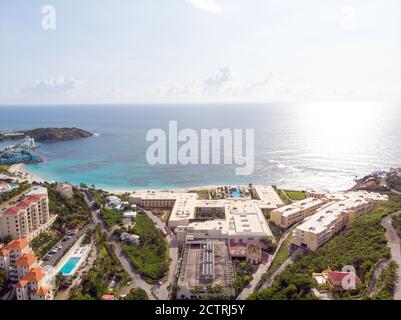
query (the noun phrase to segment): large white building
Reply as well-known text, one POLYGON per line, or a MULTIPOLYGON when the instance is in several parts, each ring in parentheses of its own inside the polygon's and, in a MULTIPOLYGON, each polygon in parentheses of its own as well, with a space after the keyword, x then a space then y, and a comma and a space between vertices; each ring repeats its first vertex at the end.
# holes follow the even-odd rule
POLYGON ((226 201, 224 208, 224 217, 220 219, 216 219, 201 221, 196 221, 190 222, 187 226, 187 234, 192 236, 195 239, 205 239, 209 238, 233 240, 232 243, 245 243, 243 244, 257 243, 261 238, 272 237, 272 233, 257 201, 239 199, 231 200, 232 199, 226 201))
POLYGON ((307 217, 311 215, 320 207, 325 203, 321 200, 313 197, 310 197, 303 200, 297 201, 289 205, 281 207, 272 211, 271 212, 270 217, 271 221, 282 228, 287 228, 301 221, 307 217))
POLYGON ((188 225, 190 220, 194 219, 195 213, 195 207, 197 199, 197 195, 194 193, 189 193, 154 191, 136 191, 130 195, 130 202, 134 204, 139 205, 145 208, 171 208, 170 218, 168 223, 169 227, 173 229, 182 225, 188 225))
POLYGON ((49 207, 47 189, 42 187, 35 188, 22 195, 22 199, 16 203, 9 203, 3 204, 0 208, 0 238, 4 238, 11 237, 11 239, 26 237, 31 240, 37 236, 42 232, 48 229, 55 220, 57 216, 51 216, 49 212, 49 207))
POLYGON ((275 190, 272 186, 259 185, 255 185, 253 189, 255 196, 261 201, 258 201, 259 205, 262 210, 266 212, 267 211, 272 210, 284 205, 283 201, 281 199, 275 190))
POLYGON ((377 193, 372 193, 365 191, 356 191, 358 192, 336 193, 326 194, 326 198, 332 200, 332 203, 319 210, 313 215, 307 218, 305 222, 295 228, 292 243, 297 246, 304 247, 310 250, 314 251, 323 244, 332 238, 336 234, 349 224, 354 218, 368 211, 379 202, 387 200, 387 197, 377 193))
MULTIPOLYGON (((276 208, 276 204, 270 203, 265 203, 261 200, 243 199, 197 200, 197 193, 191 193, 146 191, 137 191, 130 195, 130 202, 136 204, 140 205, 145 208, 171 208, 171 212, 168 225, 171 229, 175 229, 179 241, 183 243, 188 239, 206 239, 210 238, 231 240, 232 243, 257 243, 261 238, 272 237, 272 233, 265 218, 261 208, 262 204, 276 208)), ((275 203, 279 202, 276 198, 275 203)))

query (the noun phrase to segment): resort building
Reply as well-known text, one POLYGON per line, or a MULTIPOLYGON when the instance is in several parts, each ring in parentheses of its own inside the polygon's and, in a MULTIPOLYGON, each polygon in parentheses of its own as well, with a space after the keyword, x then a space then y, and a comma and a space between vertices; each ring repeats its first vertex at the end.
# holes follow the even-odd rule
POLYGON ((168 225, 171 229, 175 229, 178 241, 182 245, 187 241, 213 239, 229 240, 230 244, 230 248, 239 247, 245 247, 245 251, 237 251, 242 253, 238 257, 246 257, 246 248, 248 244, 259 244, 260 239, 273 236, 260 206, 262 201, 257 200, 238 198, 234 198, 214 200, 197 200, 197 193, 155 192, 154 191, 142 192, 137 191, 130 196, 130 202, 141 206, 145 208, 171 208, 171 212, 168 225))
POLYGON ((17 300, 49 300, 53 298, 54 290, 52 284, 54 280, 54 274, 45 272, 44 270, 39 267, 38 260, 29 247, 29 243, 27 238, 19 238, 8 243, 4 248, 0 250, 0 268, 6 272, 9 282, 15 284, 16 294, 17 300))
POLYGON ((271 211, 270 217, 271 221, 282 228, 287 228, 303 220, 307 217, 311 215, 320 207, 325 203, 321 199, 310 197, 303 200, 297 201, 290 205, 285 206, 271 211))
POLYGON ((258 244, 260 239, 273 236, 264 215, 256 201, 238 199, 228 201, 225 205, 224 217, 220 218, 202 221, 197 220, 189 223, 187 227, 187 236, 191 239, 199 240, 200 239, 224 239, 229 240, 233 247, 236 243, 245 245, 252 244, 258 244))
POLYGON ((275 209, 278 207, 285 205, 275 190, 272 186, 267 186, 257 185, 253 187, 253 192, 256 197, 260 200, 259 204, 261 208, 264 212, 275 209))
POLYGON ((220 294, 224 294, 231 297, 235 294, 233 285, 235 280, 234 269, 229 253, 227 245, 225 241, 214 240, 212 241, 195 241, 187 242, 183 249, 180 266, 178 272, 178 280, 177 284, 179 288, 177 296, 178 299, 195 299, 208 294, 209 289, 213 289, 218 290, 220 294))
POLYGON ((57 216, 51 216, 49 212, 49 207, 47 189, 42 187, 34 189, 20 197, 23 198, 14 204, 6 203, 0 207, 0 238, 12 237, 11 239, 26 237, 31 240, 50 227, 55 220, 57 216))
POLYGON ((154 208, 171 209, 171 213, 169 219, 168 226, 172 229, 182 225, 188 225, 190 220, 194 219, 195 211, 195 206, 197 199, 197 195, 194 193, 163 192, 151 191, 137 191, 130 195, 130 203, 142 206, 144 208, 154 208))
POLYGON ((321 209, 311 216, 303 223, 295 228, 292 243, 297 246, 306 248, 313 251, 332 238, 343 229, 356 217, 372 209, 378 202, 387 200, 387 197, 377 193, 371 193, 363 191, 345 193, 329 194, 327 199, 343 199, 338 201, 335 201, 321 209))

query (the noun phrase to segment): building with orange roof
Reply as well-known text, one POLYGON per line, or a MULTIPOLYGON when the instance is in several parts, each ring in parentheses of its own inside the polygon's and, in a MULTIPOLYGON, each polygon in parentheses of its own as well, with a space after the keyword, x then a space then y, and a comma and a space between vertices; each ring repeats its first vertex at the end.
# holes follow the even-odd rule
POLYGON ((9 250, 5 248, 1 248, 3 249, 0 249, 0 269, 3 269, 8 275, 10 265, 10 261, 9 250))
POLYGON ((10 237, 14 239, 23 237, 27 237, 31 240, 49 227, 55 219, 55 217, 50 216, 47 189, 42 187, 38 187, 23 195, 23 199, 14 204, 3 205, 0 209, 0 238, 10 237))
POLYGON ((45 271, 39 267, 38 260, 34 253, 32 252, 27 238, 19 238, 8 243, 4 248, 0 249, 0 267, 6 271, 10 283, 15 283, 16 292, 18 300, 49 300, 53 298, 54 292, 54 284, 55 275, 49 270, 45 271))
POLYGON ((25 276, 27 275, 30 270, 30 269, 38 267, 38 263, 37 258, 33 253, 27 253, 23 255, 15 262, 17 278, 19 280, 25 276))
POLYGON ((51 278, 40 268, 33 268, 16 284, 16 295, 18 300, 51 300, 53 297, 54 291, 51 285, 51 278))
POLYGON ((9 252, 10 260, 11 264, 15 264, 16 261, 23 255, 30 252, 29 242, 27 238, 20 238, 10 241, 5 247, 9 252))

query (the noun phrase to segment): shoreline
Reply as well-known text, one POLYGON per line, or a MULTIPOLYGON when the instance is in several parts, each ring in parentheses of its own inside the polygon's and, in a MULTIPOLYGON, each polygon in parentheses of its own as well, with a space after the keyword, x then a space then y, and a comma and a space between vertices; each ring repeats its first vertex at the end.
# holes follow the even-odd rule
POLYGON ((8 171, 13 174, 17 176, 16 179, 26 180, 30 183, 36 182, 41 183, 43 183, 47 181, 43 178, 37 175, 33 174, 26 169, 26 164, 21 163, 19 164, 15 164, 11 165, 8 171))
MULTIPOLYGON (((186 187, 178 188, 180 187, 170 188, 125 188, 103 187, 97 187, 97 188, 116 195, 121 195, 127 193, 131 193, 135 191, 149 191, 182 192, 191 192, 208 189, 215 189, 221 187, 229 186, 236 187, 248 187, 249 184, 213 184, 207 185, 186 187)), ((27 164, 24 164, 14 164, 10 166, 9 171, 18 177, 12 177, 21 180, 25 180, 31 183, 35 182, 42 183, 47 182, 51 183, 55 181, 47 180, 40 176, 32 173, 26 168, 27 164)), ((315 190, 311 187, 299 188, 295 188, 283 186, 276 186, 281 190, 305 191, 310 190, 315 190)), ((332 191, 346 191, 355 186, 355 181, 352 186, 339 190, 330 190, 326 188, 319 188, 319 190, 332 191)), ((258 184, 252 184, 255 185, 260 185, 258 184)))

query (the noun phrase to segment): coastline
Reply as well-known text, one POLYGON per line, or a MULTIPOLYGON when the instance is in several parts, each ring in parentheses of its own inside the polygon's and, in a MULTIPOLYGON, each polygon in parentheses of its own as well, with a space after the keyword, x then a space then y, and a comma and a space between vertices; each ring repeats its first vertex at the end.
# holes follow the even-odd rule
POLYGON ((26 165, 21 163, 22 164, 14 164, 7 170, 11 173, 17 176, 17 179, 27 180, 30 183, 37 182, 39 183, 43 183, 47 181, 41 177, 37 175, 33 174, 26 169, 26 165))
MULTIPOLYGON (((135 191, 155 191, 178 192, 191 192, 208 189, 215 189, 221 187, 229 186, 238 187, 247 187, 249 184, 213 184, 209 185, 205 185, 188 187, 178 188, 148 188, 112 188, 114 187, 98 188, 113 194, 118 195, 122 195, 126 193, 131 193, 135 191)), ((40 183, 49 182, 55 182, 53 181, 47 180, 40 176, 32 173, 27 169, 26 164, 14 164, 8 169, 12 174, 16 176, 15 178, 28 181, 30 183, 36 182, 40 183)), ((278 186, 279 189, 299 191, 308 190, 314 189, 312 187, 298 188, 294 188, 283 186, 278 186)), ((335 190, 338 191, 344 191, 351 188, 356 184, 354 184, 349 188, 345 188, 342 190, 335 190)), ((325 191, 329 191, 329 189, 325 189, 325 191)))

